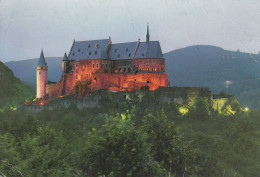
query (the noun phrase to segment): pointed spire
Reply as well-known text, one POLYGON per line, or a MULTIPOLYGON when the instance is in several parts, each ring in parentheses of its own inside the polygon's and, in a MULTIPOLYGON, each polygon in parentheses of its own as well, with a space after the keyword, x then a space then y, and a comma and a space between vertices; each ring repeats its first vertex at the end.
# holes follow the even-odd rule
POLYGON ((68 60, 68 58, 66 53, 66 51, 62 60, 68 60))
POLYGON ((36 66, 47 66, 47 63, 46 63, 43 51, 42 49, 41 52, 40 57, 38 61, 38 65, 36 66))
POLYGON ((149 27, 149 23, 147 23, 147 31, 146 38, 146 42, 149 42, 150 40, 149 27))

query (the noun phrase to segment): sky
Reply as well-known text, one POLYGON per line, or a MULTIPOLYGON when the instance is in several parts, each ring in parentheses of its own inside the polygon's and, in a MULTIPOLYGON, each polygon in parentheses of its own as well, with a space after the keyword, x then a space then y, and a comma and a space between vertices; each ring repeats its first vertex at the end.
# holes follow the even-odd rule
POLYGON ((163 53, 193 45, 212 45, 221 47, 227 50, 239 50, 243 52, 256 53, 260 51, 260 0, 0 0, 0 61, 4 62, 34 58, 38 58, 42 48, 46 57, 52 57, 63 56, 65 51, 68 53, 71 47, 73 40, 79 41, 99 39, 107 39, 110 35, 113 43, 131 42, 139 39, 145 42, 146 27, 149 21, 150 33, 150 40, 159 40, 162 48, 163 53))

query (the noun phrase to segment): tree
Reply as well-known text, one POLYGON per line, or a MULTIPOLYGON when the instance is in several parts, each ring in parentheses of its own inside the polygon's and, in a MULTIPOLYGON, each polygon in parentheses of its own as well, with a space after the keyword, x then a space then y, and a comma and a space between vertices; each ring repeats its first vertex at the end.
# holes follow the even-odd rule
POLYGON ((157 162, 153 160, 152 156, 150 154, 150 145, 146 142, 147 134, 140 129, 135 127, 126 117, 127 116, 122 115, 122 120, 119 116, 115 117, 109 117, 105 125, 101 129, 97 130, 93 130, 89 134, 88 140, 85 145, 85 148, 82 152, 80 162, 81 162, 80 167, 83 171, 85 175, 94 176, 100 176, 100 175, 120 177, 123 176, 138 176, 142 177, 149 176, 163 176, 163 171, 157 162))
POLYGON ((156 161, 160 162, 161 166, 165 168, 168 171, 169 175, 174 174, 178 176, 182 176, 184 174, 188 174, 190 175, 195 174, 199 167, 196 165, 197 155, 197 149, 194 148, 192 144, 185 141, 182 137, 177 135, 175 126, 173 122, 168 120, 163 110, 159 110, 155 116, 151 114, 145 117, 143 125, 149 136, 148 140, 152 145, 152 152, 154 152, 153 156, 156 161))

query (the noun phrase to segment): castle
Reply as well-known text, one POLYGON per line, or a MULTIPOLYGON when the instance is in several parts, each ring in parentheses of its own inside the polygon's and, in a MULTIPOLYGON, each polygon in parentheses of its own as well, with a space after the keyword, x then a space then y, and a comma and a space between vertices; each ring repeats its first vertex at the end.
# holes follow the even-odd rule
POLYGON ((37 67, 37 93, 36 98, 43 98, 47 96, 50 98, 56 98, 73 93, 80 94, 86 94, 94 90, 107 89, 111 91, 136 91, 144 89, 155 90, 159 87, 168 87, 168 74, 165 74, 165 63, 159 41, 150 41, 149 26, 147 26, 146 42, 139 42, 141 41, 113 44, 111 38, 101 40, 81 41, 74 41, 68 55, 65 52, 62 62, 62 75, 60 81, 53 83, 47 81, 47 75, 48 67, 42 50, 37 67))

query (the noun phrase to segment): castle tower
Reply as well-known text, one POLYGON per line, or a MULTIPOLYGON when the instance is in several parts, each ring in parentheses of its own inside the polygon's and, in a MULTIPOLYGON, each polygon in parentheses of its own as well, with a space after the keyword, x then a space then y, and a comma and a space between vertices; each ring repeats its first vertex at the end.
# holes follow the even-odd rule
POLYGON ((47 71, 48 69, 47 64, 44 57, 43 51, 41 51, 40 57, 38 61, 37 69, 36 73, 37 85, 36 84, 37 89, 36 92, 37 90, 36 98, 44 98, 44 97, 46 93, 46 87, 47 75, 47 71))
POLYGON ((147 31, 146 38, 146 42, 149 42, 150 40, 149 28, 149 24, 147 24, 147 31))
POLYGON ((68 62, 68 58, 66 53, 66 51, 62 60, 62 73, 68 73, 69 63, 68 62))

